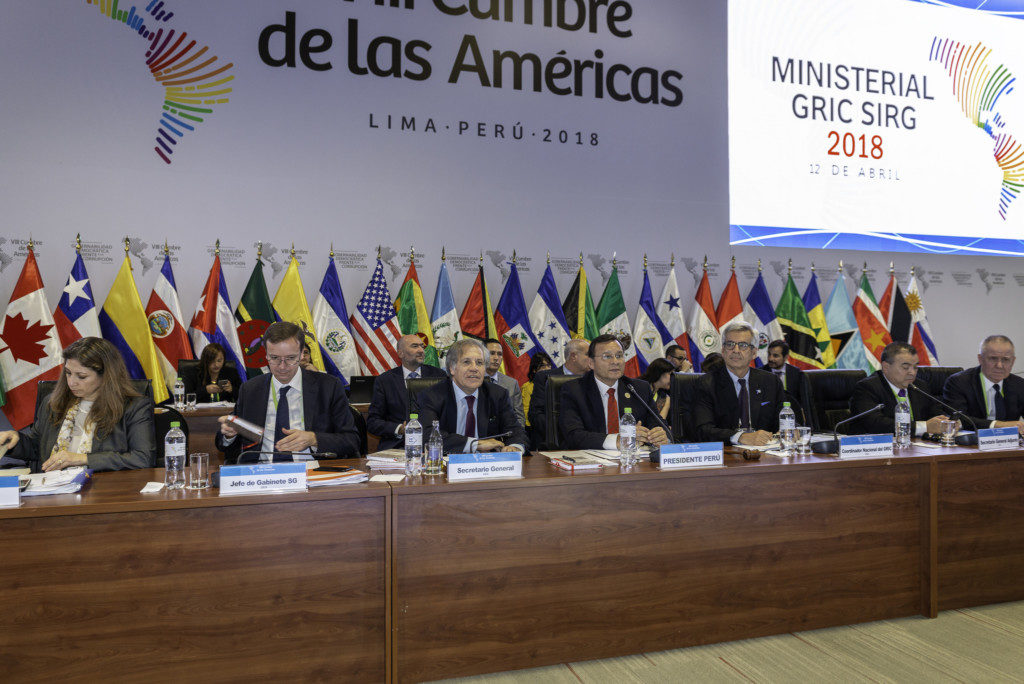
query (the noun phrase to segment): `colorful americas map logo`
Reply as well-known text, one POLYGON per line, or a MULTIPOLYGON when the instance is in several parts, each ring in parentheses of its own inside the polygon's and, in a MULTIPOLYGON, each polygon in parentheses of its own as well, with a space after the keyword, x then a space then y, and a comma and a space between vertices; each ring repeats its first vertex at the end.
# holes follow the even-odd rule
POLYGON ((212 112, 215 105, 227 103, 234 77, 230 72, 234 65, 230 62, 225 64, 205 46, 189 38, 187 33, 157 25, 169 21, 174 15, 161 0, 150 0, 141 14, 133 4, 128 10, 119 8, 119 0, 86 0, 86 4, 94 6, 102 15, 120 23, 147 41, 146 64, 156 82, 164 88, 163 110, 158 123, 155 152, 167 164, 171 164, 171 157, 179 142, 212 112))

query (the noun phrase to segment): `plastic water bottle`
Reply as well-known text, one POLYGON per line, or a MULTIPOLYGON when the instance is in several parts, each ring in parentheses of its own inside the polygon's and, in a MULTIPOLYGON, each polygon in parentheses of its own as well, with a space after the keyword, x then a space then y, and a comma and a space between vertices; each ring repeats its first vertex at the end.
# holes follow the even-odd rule
POLYGON ((174 407, 179 411, 184 408, 184 403, 185 389, 183 381, 181 377, 178 377, 174 385, 173 389, 174 407))
POLYGON ((406 425, 404 434, 405 438, 405 472, 407 476, 413 476, 421 474, 423 466, 423 430, 421 425, 418 420, 418 414, 411 414, 410 419, 406 425))
POLYGON ((428 441, 425 468, 425 474, 430 475, 437 475, 441 474, 443 463, 443 457, 444 449, 438 420, 434 420, 432 424, 432 433, 428 441))
POLYGON ((180 427, 180 423, 176 421, 171 423, 171 428, 167 433, 164 440, 165 478, 165 489, 181 489, 185 487, 184 474, 184 468, 187 449, 187 439, 180 427))
POLYGON ((792 456, 796 442, 796 418, 795 413, 791 407, 790 402, 784 402, 783 407, 779 415, 779 432, 780 440, 784 449, 788 455, 792 456))
POLYGON ((620 466, 627 467, 633 465, 636 461, 637 437, 637 424, 631 408, 627 407, 620 418, 619 423, 618 443, 620 466))
POLYGON ((897 448, 906 448, 910 446, 911 438, 911 414, 908 402, 897 402, 895 410, 895 431, 894 442, 897 448))

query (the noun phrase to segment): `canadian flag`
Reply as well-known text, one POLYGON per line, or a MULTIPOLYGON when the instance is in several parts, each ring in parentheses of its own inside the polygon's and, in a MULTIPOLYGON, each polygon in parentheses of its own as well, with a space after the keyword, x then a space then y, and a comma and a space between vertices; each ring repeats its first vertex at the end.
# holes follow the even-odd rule
POLYGON ((41 277, 33 250, 30 245, 27 258, 12 295, 3 320, 0 324, 0 362, 7 391, 7 402, 3 409, 13 428, 20 429, 33 423, 38 381, 57 380, 61 372, 62 350, 54 320, 48 307, 41 277))

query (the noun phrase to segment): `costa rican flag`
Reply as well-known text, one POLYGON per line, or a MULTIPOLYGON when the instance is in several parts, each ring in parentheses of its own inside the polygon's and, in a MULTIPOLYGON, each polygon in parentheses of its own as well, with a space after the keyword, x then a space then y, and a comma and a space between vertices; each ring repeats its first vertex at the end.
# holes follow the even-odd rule
POLYGON ((89 278, 81 254, 78 252, 64 289, 53 316, 62 347, 66 347, 75 341, 84 337, 101 337, 101 332, 97 312, 89 278))
POLYGON ((378 258, 375 270, 350 320, 358 354, 363 368, 367 374, 378 375, 400 363, 396 348, 401 334, 398 326, 396 313, 383 272, 382 261, 378 258))
POLYGON ((178 375, 177 368, 179 359, 194 359, 191 343, 185 329, 169 254, 165 254, 164 261, 150 296, 146 310, 149 327, 163 371, 165 381, 173 391, 174 380, 178 375))
POLYGON ((245 365, 225 281, 223 275, 218 253, 214 259, 209 276, 191 322, 189 332, 196 355, 200 355, 207 344, 214 342, 220 344, 225 350, 226 360, 233 360, 242 380, 246 379, 245 365))

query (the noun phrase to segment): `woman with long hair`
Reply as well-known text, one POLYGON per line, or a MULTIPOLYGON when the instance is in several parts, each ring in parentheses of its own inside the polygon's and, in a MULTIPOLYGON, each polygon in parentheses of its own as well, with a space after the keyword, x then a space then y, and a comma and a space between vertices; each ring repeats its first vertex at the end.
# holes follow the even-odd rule
POLYGON ((18 431, 0 432, 0 446, 7 446, 12 457, 25 460, 34 472, 56 470, 74 466, 85 466, 96 471, 147 468, 154 465, 155 440, 152 400, 139 394, 132 385, 122 357, 114 345, 100 338, 86 337, 71 344, 63 351, 64 367, 52 393, 41 403, 33 425, 18 431))
POLYGON ((663 358, 658 358, 651 362, 646 371, 641 375, 641 379, 649 383, 653 392, 654 407, 663 419, 667 419, 670 411, 670 386, 672 374, 676 368, 667 360, 663 358))
POLYGON ((235 401, 241 381, 238 371, 225 365, 225 350, 219 343, 209 343, 202 350, 196 372, 196 377, 192 386, 196 388, 197 402, 204 403, 214 401, 235 401))

